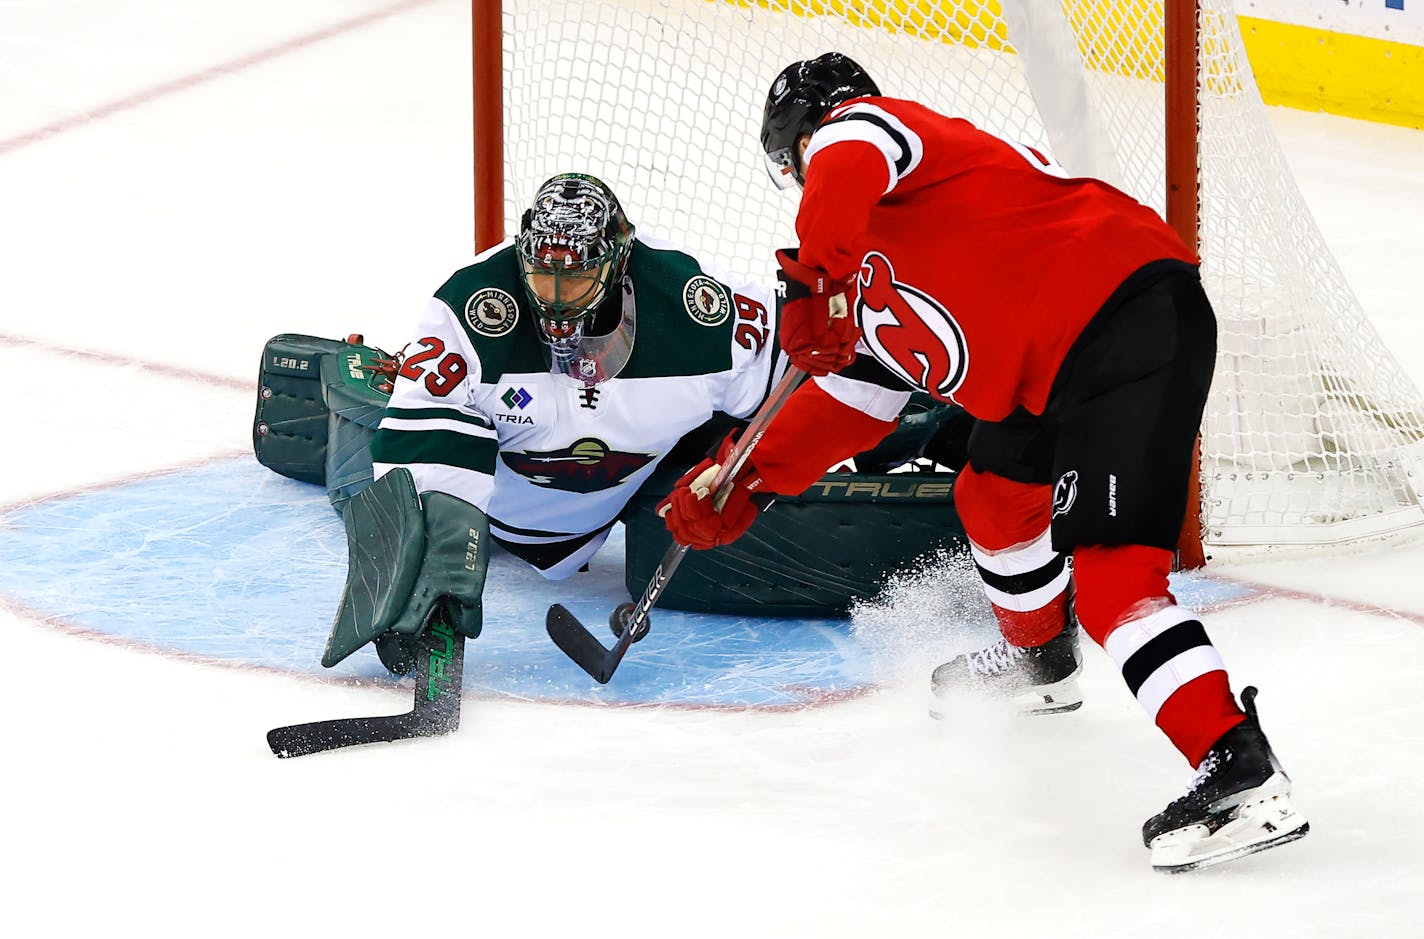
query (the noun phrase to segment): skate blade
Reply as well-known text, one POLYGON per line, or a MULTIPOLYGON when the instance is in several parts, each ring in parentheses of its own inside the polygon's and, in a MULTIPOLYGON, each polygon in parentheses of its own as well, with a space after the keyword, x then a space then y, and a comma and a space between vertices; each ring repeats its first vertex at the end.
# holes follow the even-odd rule
POLYGON ((1155 870, 1165 873, 1182 873, 1212 866, 1297 840, 1309 832, 1309 821, 1295 809, 1289 799, 1289 791, 1271 793, 1244 802, 1233 812, 1229 821, 1213 833, 1203 824, 1192 825, 1159 835, 1152 843, 1151 864, 1155 870))
POLYGON ((1061 681, 1050 685, 1037 687, 1010 699, 1009 704, 1025 716, 1033 716, 1060 713, 1075 710, 1081 707, 1083 702, 1083 694, 1077 683, 1079 671, 1075 670, 1073 674, 1061 681))
MULTIPOLYGON (((1083 701, 1083 695, 1077 683, 1078 671, 1067 678, 1054 684, 1034 688, 1014 696, 1000 699, 1008 710, 1023 716, 1038 716, 1068 712, 1081 708, 1083 701)), ((929 716, 937 720, 943 720, 950 714, 955 695, 934 696, 929 707, 929 716)))

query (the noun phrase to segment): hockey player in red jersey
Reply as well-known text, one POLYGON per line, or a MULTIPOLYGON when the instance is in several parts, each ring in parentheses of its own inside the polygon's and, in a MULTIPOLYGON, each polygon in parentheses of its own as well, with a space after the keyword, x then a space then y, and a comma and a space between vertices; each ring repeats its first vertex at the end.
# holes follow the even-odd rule
POLYGON ((960 690, 998 692, 1037 714, 1078 708, 1078 623, 1112 657, 1143 708, 1198 772, 1190 790, 1143 826, 1154 867, 1174 872, 1212 864, 1299 838, 1309 830, 1257 720, 1254 687, 1233 698, 1223 663, 1196 614, 1176 603, 1167 586, 1174 546, 1184 518, 1192 452, 1215 362, 1216 323, 1192 253, 1155 212, 1099 180, 1072 176, 1043 151, 1005 140, 910 101, 886 98, 860 66, 837 52, 788 66, 773 82, 761 138, 774 181, 804 188, 796 223, 800 249, 777 252, 789 290, 780 335, 791 361, 816 377, 798 390, 757 445, 719 513, 705 492, 688 486, 706 466, 694 468, 666 500, 666 524, 680 542, 703 549, 736 539, 755 517, 752 493, 800 493, 829 466, 877 443, 912 388, 959 404, 977 419, 969 441, 969 463, 955 484, 956 505, 1003 636, 996 645, 944 663, 931 678, 940 709, 960 690))

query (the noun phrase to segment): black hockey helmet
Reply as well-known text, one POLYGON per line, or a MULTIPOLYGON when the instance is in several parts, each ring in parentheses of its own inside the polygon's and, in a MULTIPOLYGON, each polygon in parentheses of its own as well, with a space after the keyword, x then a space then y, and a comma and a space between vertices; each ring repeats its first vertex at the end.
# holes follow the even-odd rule
POLYGON ((804 185, 803 171, 797 158, 796 143, 801 136, 811 134, 833 107, 852 98, 881 95, 878 87, 862 67, 848 57, 838 52, 828 52, 816 58, 796 62, 784 69, 774 80, 766 102, 761 133, 761 143, 767 159, 769 172, 779 188, 789 188, 793 184, 804 185))
POLYGON ((553 345, 577 345, 589 317, 610 294, 610 288, 621 279, 630 253, 634 230, 612 190, 600 180, 586 174, 568 173, 554 176, 539 186, 530 209, 523 214, 516 244, 522 284, 539 322, 541 339, 553 345))

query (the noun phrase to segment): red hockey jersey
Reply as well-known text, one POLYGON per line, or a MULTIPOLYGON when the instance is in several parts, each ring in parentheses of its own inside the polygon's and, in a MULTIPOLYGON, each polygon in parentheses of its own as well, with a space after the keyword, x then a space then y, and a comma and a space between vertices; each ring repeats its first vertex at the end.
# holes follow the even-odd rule
POLYGON ((1041 414, 1053 381, 1071 344, 1115 289, 1134 271, 1159 258, 1197 262, 1175 232, 1151 209, 1100 180, 1071 177, 1047 155, 981 131, 965 120, 946 117, 912 101, 876 97, 856 99, 833 110, 813 134, 806 156, 805 187, 797 220, 801 260, 841 277, 859 269, 856 316, 865 336, 859 354, 869 354, 910 386, 957 403, 982 420, 1000 420, 1020 405, 1041 414))

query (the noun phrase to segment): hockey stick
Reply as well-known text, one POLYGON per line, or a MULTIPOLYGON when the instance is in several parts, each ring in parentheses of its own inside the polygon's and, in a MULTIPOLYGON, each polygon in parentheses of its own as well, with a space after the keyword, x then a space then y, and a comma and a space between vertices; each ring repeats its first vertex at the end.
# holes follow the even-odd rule
POLYGON ((267 732, 267 743, 278 758, 288 758, 357 745, 447 734, 459 728, 464 646, 465 636, 435 617, 417 640, 417 672, 412 709, 408 712, 386 716, 342 718, 278 727, 267 732))
MULTIPOLYGON (((617 640, 611 649, 605 647, 576 617, 560 604, 551 605, 546 616, 546 629, 551 639, 562 651, 600 684, 608 683, 632 643, 638 641, 649 630, 649 613, 690 548, 674 541, 667 550, 638 602, 621 604, 610 614, 609 621, 617 640)), ((731 490, 731 484, 771 422, 806 374, 791 366, 777 384, 743 433, 732 447, 709 488, 715 493, 714 503, 720 511, 731 490)))

